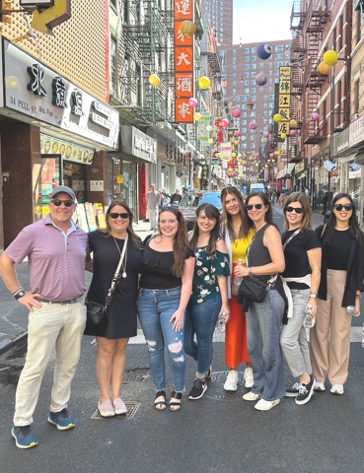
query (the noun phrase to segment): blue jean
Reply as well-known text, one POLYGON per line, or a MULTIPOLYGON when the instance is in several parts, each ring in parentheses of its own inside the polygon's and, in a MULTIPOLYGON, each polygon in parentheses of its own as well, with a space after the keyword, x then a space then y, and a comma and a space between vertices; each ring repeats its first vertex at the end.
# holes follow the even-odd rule
POLYGON ((311 362, 306 330, 303 324, 305 317, 305 309, 309 300, 310 290, 309 288, 303 290, 291 289, 293 304, 293 317, 288 319, 288 323, 282 327, 281 336, 281 346, 288 365, 293 376, 296 377, 300 376, 306 372, 311 375, 312 373, 311 362))
POLYGON ((213 345, 212 340, 215 327, 222 303, 220 294, 216 292, 216 295, 199 304, 190 302, 187 308, 185 324, 184 347, 187 354, 197 361, 197 366, 196 377, 201 378, 205 377, 211 363, 213 354, 213 345), (195 334, 197 342, 194 339, 195 334))
POLYGON ((137 307, 139 319, 145 336, 148 349, 149 362, 152 375, 157 391, 166 390, 165 361, 165 356, 164 351, 166 350, 173 381, 176 392, 183 392, 185 388, 185 383, 186 363, 183 345, 184 335, 184 331, 175 331, 172 329, 173 323, 169 320, 179 306, 181 291, 181 287, 169 290, 140 289, 137 301, 137 307))
POLYGON ((275 400, 281 398, 285 395, 285 386, 284 379, 283 362, 280 344, 280 333, 281 325, 284 309, 284 302, 281 296, 275 289, 268 291, 266 297, 263 302, 259 303, 252 302, 246 315, 247 331, 248 350, 253 369, 254 381, 252 392, 261 395, 262 398, 268 401, 275 400))

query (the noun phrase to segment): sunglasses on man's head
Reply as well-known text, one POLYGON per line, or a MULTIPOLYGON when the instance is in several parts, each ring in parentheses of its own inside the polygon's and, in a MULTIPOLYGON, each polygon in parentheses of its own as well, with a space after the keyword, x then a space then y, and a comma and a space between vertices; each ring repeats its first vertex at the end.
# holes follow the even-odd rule
POLYGON ((341 210, 345 209, 345 211, 349 211, 353 210, 354 206, 351 204, 344 204, 346 205, 340 204, 335 204, 333 207, 338 211, 343 211, 341 210))
POLYGON ((258 210, 262 209, 263 205, 263 204, 249 204, 245 206, 248 211, 254 210, 252 209, 254 208, 258 210))
POLYGON ((75 202, 72 200, 68 200, 52 199, 51 202, 57 207, 61 206, 62 204, 62 203, 67 207, 71 207, 75 202))
POLYGON ((109 216, 113 219, 117 219, 119 217, 123 219, 127 219, 131 216, 130 215, 129 213, 119 213, 111 212, 113 213, 109 213, 109 216))
POLYGON ((179 207, 175 205, 169 205, 165 206, 161 206, 160 208, 160 211, 178 211, 179 209, 179 207))
POLYGON ((302 214, 303 212, 303 208, 297 208, 290 206, 286 206, 285 209, 286 212, 290 213, 294 211, 294 212, 298 214, 302 214))

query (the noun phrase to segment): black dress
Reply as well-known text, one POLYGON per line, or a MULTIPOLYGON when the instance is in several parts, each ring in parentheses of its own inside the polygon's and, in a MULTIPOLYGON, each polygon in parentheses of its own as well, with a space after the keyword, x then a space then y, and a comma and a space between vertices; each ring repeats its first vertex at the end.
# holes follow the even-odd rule
MULTIPOLYGON (((137 312, 136 303, 138 287, 138 276, 141 267, 142 249, 135 247, 129 236, 126 254, 126 278, 121 277, 113 296, 109 309, 110 318, 107 324, 92 330, 88 329, 84 331, 86 335, 105 337, 109 339, 116 339, 134 337, 137 333, 137 312)), ((124 244, 124 240, 113 238, 98 231, 88 234, 90 251, 93 252, 93 276, 87 297, 90 300, 103 304, 113 276, 119 261, 121 252, 124 244), (115 246, 118 245, 119 249, 115 246)), ((123 273, 123 267, 120 272, 123 273)))

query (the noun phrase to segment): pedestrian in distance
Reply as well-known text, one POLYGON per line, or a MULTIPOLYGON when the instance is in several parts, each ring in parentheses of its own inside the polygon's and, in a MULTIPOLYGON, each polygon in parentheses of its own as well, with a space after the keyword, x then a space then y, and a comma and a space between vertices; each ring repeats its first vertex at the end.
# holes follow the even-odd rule
POLYGON ((237 391, 239 378, 237 369, 240 363, 245 363, 244 380, 245 378, 245 387, 250 388, 253 384, 253 372, 248 352, 246 328, 246 318, 241 306, 238 302, 236 296, 232 295, 231 290, 231 285, 237 272, 236 268, 240 259, 242 264, 246 264, 246 253, 254 235, 254 230, 247 217, 242 195, 238 189, 234 186, 224 187, 221 192, 222 212, 222 223, 221 221, 222 234, 228 250, 230 270, 231 277, 228 277, 228 293, 230 313, 229 320, 226 325, 225 338, 225 364, 230 369, 223 387, 227 391, 237 391))
POLYGON ((126 362, 126 350, 129 338, 137 335, 137 312, 136 305, 139 271, 140 273, 143 246, 140 239, 133 230, 133 215, 128 205, 123 201, 113 200, 106 211, 106 230, 97 230, 89 234, 89 248, 93 255, 93 261, 87 264, 87 269, 93 272, 93 276, 87 296, 89 300, 104 304, 124 246, 127 245, 120 272, 120 276, 108 308, 108 319, 96 327, 86 327, 85 334, 95 336, 97 344, 96 369, 96 376, 100 390, 100 397, 98 403, 99 413, 104 417, 110 417, 127 413, 127 409, 121 397, 121 388, 126 362))
POLYGON ((292 298, 293 308, 288 317, 287 324, 282 326, 280 343, 288 365, 293 376, 299 380, 290 388, 286 389, 286 396, 295 398, 296 404, 301 405, 306 404, 312 398, 315 382, 313 377, 306 329, 303 324, 307 313, 313 320, 316 316, 317 310, 317 294, 320 281, 321 255, 321 246, 320 241, 315 231, 311 229, 312 209, 308 197, 302 193, 293 193, 287 198, 283 213, 285 228, 282 238, 285 260, 285 269, 281 276, 287 284, 292 298))
POLYGON ((176 188, 175 193, 173 193, 170 199, 171 204, 174 205, 172 204, 178 205, 182 199, 182 195, 180 193, 179 189, 177 189, 176 188))
POLYGON ((150 190, 147 192, 146 196, 148 213, 149 221, 151 226, 151 230, 156 230, 157 226, 158 208, 159 210, 160 200, 160 193, 156 191, 156 187, 154 183, 153 182, 150 186, 150 190))
POLYGON ((85 292, 85 269, 87 249, 87 234, 76 226, 71 218, 76 208, 76 198, 73 190, 65 186, 59 186, 51 192, 49 206, 50 212, 46 217, 24 228, 10 245, 6 249, 0 260, 0 269, 5 284, 15 299, 29 310, 28 333, 28 346, 24 368, 21 373, 17 387, 14 420, 12 432, 17 447, 24 449, 35 447, 39 442, 32 428, 33 416, 37 403, 43 376, 54 348, 56 358, 48 421, 61 431, 73 428, 76 422, 68 410, 72 380, 79 360, 81 343, 86 321, 85 292), (23 261, 27 256, 29 260, 30 290, 25 292, 18 280, 14 265, 23 261))
POLYGON ((318 292, 317 307, 317 318, 315 326, 311 330, 310 349, 313 373, 316 380, 315 391, 325 391, 325 382, 327 378, 331 384, 330 393, 340 395, 344 394, 344 385, 348 376, 350 349, 350 332, 352 316, 358 316, 360 312, 360 298, 363 290, 364 262, 364 236, 358 225, 354 204, 350 194, 340 193, 332 200, 328 224, 317 227, 316 231, 321 240, 322 250, 321 280, 318 292))
MULTIPOLYGON (((283 285, 279 275, 271 285, 262 302, 250 302, 246 317, 248 340, 248 348, 253 370, 254 382, 251 391, 243 395, 243 399, 247 401, 258 401, 253 407, 260 411, 268 411, 280 403, 280 399, 285 395, 283 361, 280 346, 280 331, 285 309, 285 302, 283 294, 283 285)), ((268 286, 269 280, 272 280, 272 276, 281 273, 285 267, 280 234, 272 220, 272 210, 271 205, 264 193, 253 193, 248 196, 246 203, 247 214, 250 223, 255 229, 255 235, 248 252, 247 259, 247 266, 242 266, 237 269, 240 277, 244 277, 250 274, 257 277, 268 286)))
POLYGON ((211 377, 211 365, 213 354, 213 346, 212 339, 218 316, 224 317, 227 323, 230 312, 228 301, 227 278, 230 274, 229 267, 229 258, 226 245, 220 235, 220 215, 218 209, 210 203, 200 204, 196 211, 196 221, 190 242, 190 246, 195 255, 196 259, 193 281, 192 295, 187 308, 184 337, 184 349, 197 363, 196 377, 189 395, 190 400, 201 399, 207 388, 206 378, 211 377))
POLYGON ((187 305, 191 295, 195 260, 194 255, 189 245, 185 220, 181 212, 174 207, 168 207, 161 210, 159 214, 157 234, 146 241, 143 254, 139 294, 137 302, 138 315, 146 341, 151 372, 157 390, 154 403, 155 408, 161 411, 167 408, 166 395, 165 351, 167 355, 174 385, 169 405, 170 411, 177 411, 181 409, 182 394, 185 389, 185 382, 186 360, 183 346, 185 313, 187 305))

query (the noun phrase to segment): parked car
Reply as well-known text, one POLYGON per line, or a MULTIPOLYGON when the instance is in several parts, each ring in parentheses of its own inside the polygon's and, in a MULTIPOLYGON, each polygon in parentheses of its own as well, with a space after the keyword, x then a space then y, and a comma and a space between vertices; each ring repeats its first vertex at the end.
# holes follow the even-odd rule
POLYGON ((193 191, 184 195, 179 205, 179 209, 183 215, 186 221, 187 229, 190 230, 193 228, 196 218, 196 211, 197 207, 203 203, 208 203, 216 206, 221 213, 222 206, 221 200, 219 191, 193 191))

